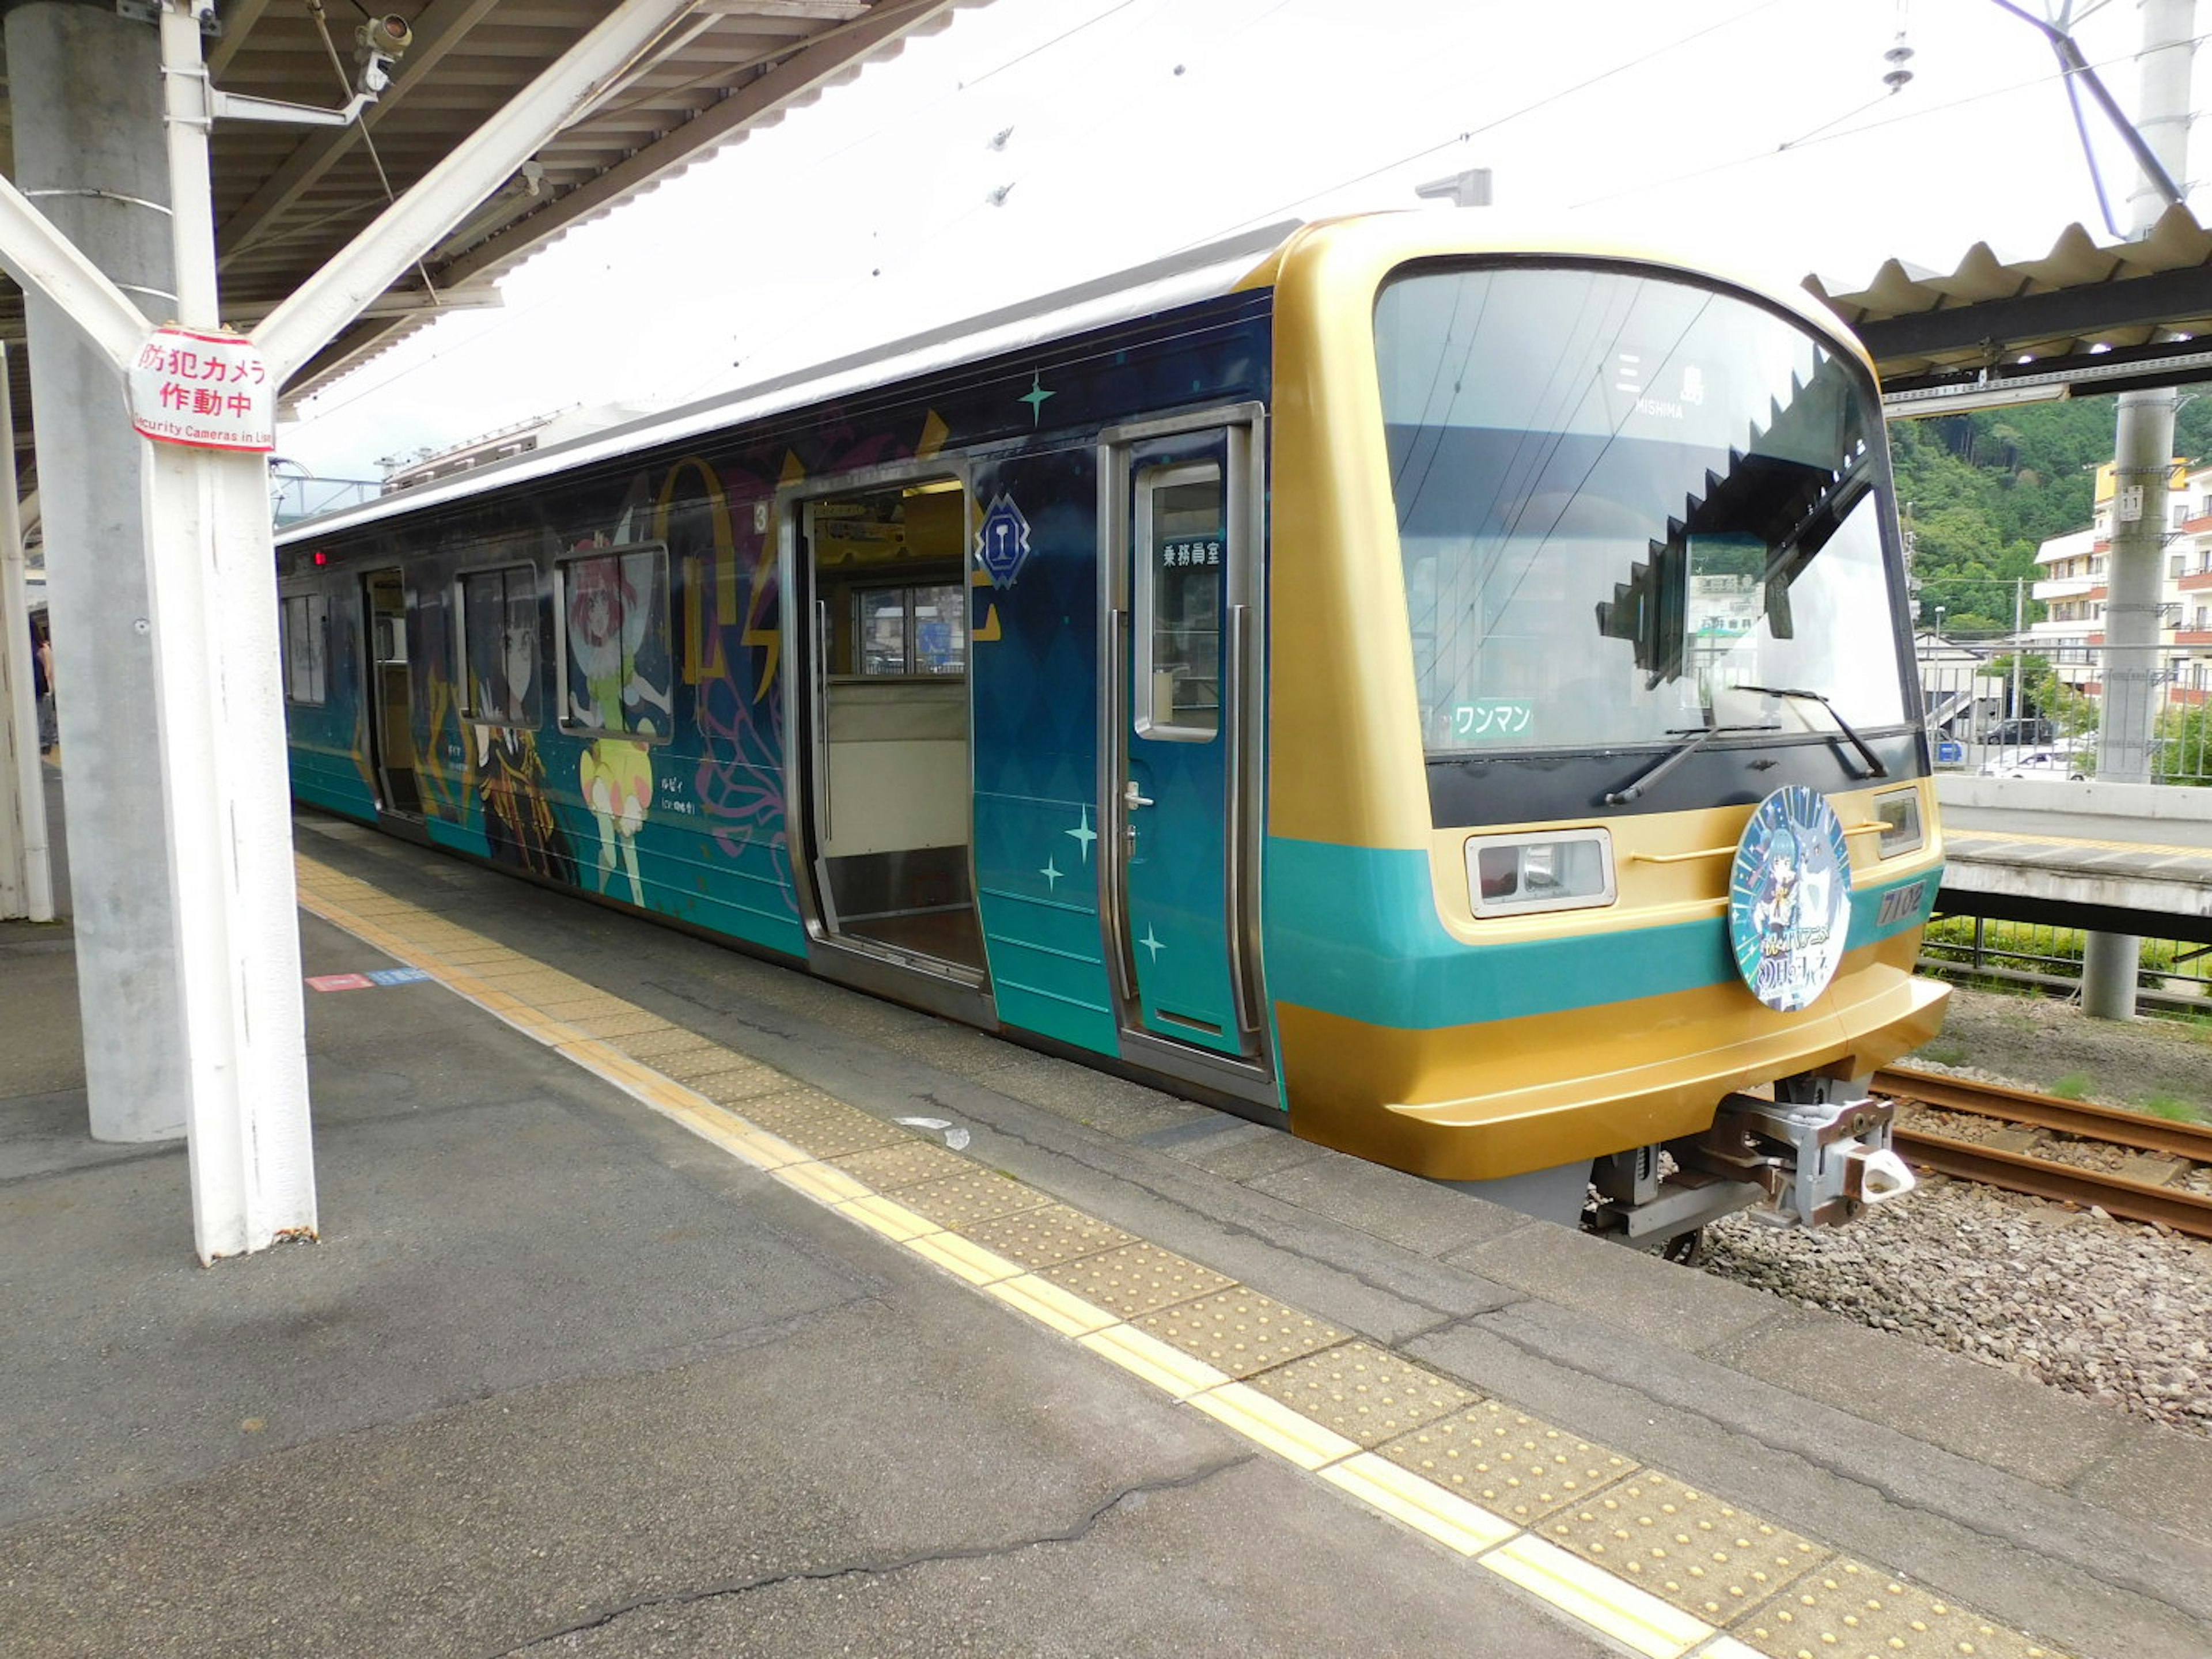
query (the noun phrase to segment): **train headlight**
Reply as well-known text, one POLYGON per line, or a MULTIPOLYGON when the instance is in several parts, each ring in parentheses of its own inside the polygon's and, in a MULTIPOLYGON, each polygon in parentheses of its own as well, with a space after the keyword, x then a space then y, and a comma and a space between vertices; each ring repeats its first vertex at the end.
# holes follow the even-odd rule
POLYGON ((1910 787, 1887 792, 1874 797, 1874 814, 1881 827, 1877 838, 1879 855, 1884 859, 1919 849, 1924 844, 1918 789, 1910 787))
POLYGON ((1471 838, 1465 846, 1472 908, 1476 917, 1486 917, 1603 906, 1614 902, 1617 892, 1610 834, 1604 829, 1593 829, 1471 838))

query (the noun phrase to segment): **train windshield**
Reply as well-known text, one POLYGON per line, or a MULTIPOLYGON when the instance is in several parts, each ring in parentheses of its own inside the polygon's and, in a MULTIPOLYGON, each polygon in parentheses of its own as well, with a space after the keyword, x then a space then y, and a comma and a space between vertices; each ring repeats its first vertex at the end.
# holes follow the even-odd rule
POLYGON ((1686 280, 1602 266, 1515 266, 1416 270, 1389 283, 1377 301, 1375 332, 1425 744, 1432 757, 1674 743, 1702 730, 1815 732, 1796 712, 1820 700, 1852 729, 1898 727, 1908 716, 1881 529, 1878 407, 1859 374, 1811 332, 1747 301, 1686 280), (1784 718, 1752 687, 1819 695, 1790 702, 1784 718))

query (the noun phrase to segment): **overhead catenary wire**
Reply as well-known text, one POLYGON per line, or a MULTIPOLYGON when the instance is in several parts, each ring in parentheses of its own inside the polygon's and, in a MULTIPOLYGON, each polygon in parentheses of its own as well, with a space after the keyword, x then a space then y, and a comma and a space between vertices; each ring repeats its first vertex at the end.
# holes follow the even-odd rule
MULTIPOLYGON (((1670 186, 1771 159, 1780 155, 1858 136, 2051 84, 2067 78, 2063 71, 2054 70, 1941 103, 1932 104, 1838 131, 1804 137, 1787 145, 1765 148, 1656 180, 1641 181, 1570 204, 1578 210, 1670 186)), ((2134 60, 2140 52, 2124 52, 2100 61, 2093 66, 2100 69, 2134 60)), ((2198 35, 2188 44, 2200 45, 2212 35, 2198 35)))
POLYGON ((1449 137, 1371 168, 1355 176, 1302 195, 1265 211, 1248 216, 1172 251, 1179 252, 1251 226, 1264 223, 1319 198, 1382 176, 1505 125, 1616 76, 1641 67, 1709 35, 1738 24, 1780 3, 1783 0, 1757 0, 1757 3, 1692 31, 1662 46, 1623 61, 1571 85, 1449 137))

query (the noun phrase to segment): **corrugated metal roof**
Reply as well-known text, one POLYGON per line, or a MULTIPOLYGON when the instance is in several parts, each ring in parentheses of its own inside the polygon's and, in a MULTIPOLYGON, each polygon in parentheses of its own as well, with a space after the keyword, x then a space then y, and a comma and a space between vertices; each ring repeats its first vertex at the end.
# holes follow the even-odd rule
MULTIPOLYGON (((700 0, 695 14, 616 87, 544 146, 526 168, 422 262, 436 290, 483 288, 577 225, 592 220, 858 74, 864 64, 896 53, 908 36, 944 27, 954 10, 988 0, 700 0)), ((402 192, 608 14, 602 0, 386 0, 413 28, 413 40, 380 100, 351 127, 301 128, 225 121, 215 128, 211 163, 224 320, 250 326, 340 250, 387 204, 383 174, 402 192)), ((224 91, 309 104, 343 105, 347 94, 314 15, 296 0, 225 0, 221 37, 208 43, 213 80, 224 91)), ((435 313, 420 310, 363 319, 344 331, 287 390, 295 398, 395 343, 435 313)), ((21 294, 0 276, 0 338, 23 339, 21 294)), ((30 424, 27 370, 15 351, 13 387, 27 476, 30 424)), ((421 272, 412 271, 386 296, 393 306, 428 303, 421 272)), ((333 8, 329 26, 350 73, 353 17, 333 8)), ((0 100, 0 166, 13 174, 12 103, 0 100)))
POLYGON ((2185 206, 2173 206, 2139 240, 2100 242, 2080 222, 2068 226, 2041 256, 2007 260, 1979 241, 1947 273, 1888 259, 1863 284, 1810 275, 1803 286, 1833 307, 1867 344, 1890 392, 1926 391, 1982 383, 2069 387, 2086 393, 2212 377, 2212 343, 2185 337, 2212 332, 2212 235, 2185 206))

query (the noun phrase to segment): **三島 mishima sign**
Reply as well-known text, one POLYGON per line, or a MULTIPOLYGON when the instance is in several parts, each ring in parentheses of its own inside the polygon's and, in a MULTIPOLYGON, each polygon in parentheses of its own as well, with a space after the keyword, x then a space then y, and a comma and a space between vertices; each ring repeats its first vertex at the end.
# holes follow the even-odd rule
POLYGON ((262 355, 246 337, 170 326, 154 331, 127 373, 132 424, 140 434, 158 441, 205 447, 264 452, 274 449, 276 388, 262 355))

